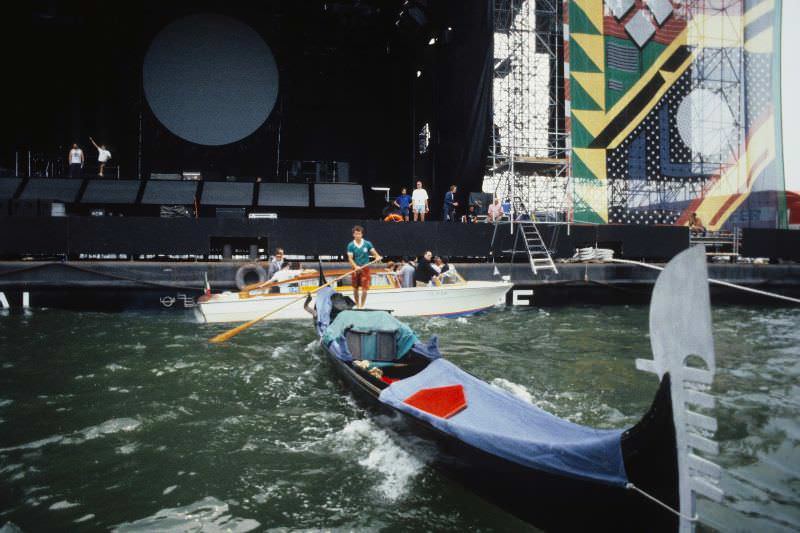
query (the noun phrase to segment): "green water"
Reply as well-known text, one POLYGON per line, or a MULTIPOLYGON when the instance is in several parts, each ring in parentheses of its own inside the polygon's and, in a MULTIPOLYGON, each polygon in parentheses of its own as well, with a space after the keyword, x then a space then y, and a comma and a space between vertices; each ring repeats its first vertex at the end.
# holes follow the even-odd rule
MULTIPOLYGON (((0 316, 0 524, 11 522, 25 531, 119 529, 124 531, 177 530, 349 529, 521 531, 528 527, 444 478, 354 402, 326 361, 307 323, 272 323, 243 334, 224 346, 210 346, 205 339, 227 328, 196 324, 191 314, 149 313, 104 314, 45 311, 0 316)), ((571 421, 603 427, 626 427, 647 409, 656 387, 655 377, 635 370, 634 358, 649 355, 646 307, 573 307, 545 311, 506 309, 464 319, 410 320, 422 337, 439 334, 444 353, 467 370, 571 421)), ((723 530, 776 531, 800 529, 800 314, 799 310, 724 307, 713 310, 718 371, 714 387, 726 497, 722 504, 700 501, 700 512, 711 527, 723 530)))

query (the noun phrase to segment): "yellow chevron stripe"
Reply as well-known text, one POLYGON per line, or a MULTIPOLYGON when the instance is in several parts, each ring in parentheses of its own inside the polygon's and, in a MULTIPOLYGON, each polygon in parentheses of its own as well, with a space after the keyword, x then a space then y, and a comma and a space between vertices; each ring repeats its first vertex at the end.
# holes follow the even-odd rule
MULTIPOLYGON (((609 144, 608 149, 615 149, 645 118, 677 80, 688 68, 694 60, 696 52, 692 52, 685 60, 675 72, 671 72, 661 71, 660 73, 666 81, 653 97, 647 104, 609 144)), ((608 113, 608 123, 616 115, 612 113, 608 113)), ((630 89, 627 94, 639 94, 632 89, 630 89)), ((617 109, 616 103, 613 109, 617 109)), ((587 126, 585 122, 583 126, 587 126)))
POLYGON ((572 108, 571 113, 573 118, 579 120, 581 123, 592 136, 595 137, 601 132, 605 121, 605 114, 603 111, 581 110, 572 108))
POLYGON ((758 175, 775 159, 774 126, 774 116, 771 115, 769 119, 760 125, 756 131, 752 132, 746 150, 742 147, 743 156, 722 175, 711 187, 697 207, 696 211, 708 229, 715 231, 719 229, 736 209, 746 200, 750 193, 758 175), (741 195, 726 208, 715 224, 710 223, 730 197, 736 194, 741 195), (751 182, 747 183, 748 176, 752 177, 751 182))
POLYGON ((604 37, 601 35, 579 34, 572 34, 570 38, 577 43, 602 73, 605 67, 604 58, 604 37))
POLYGON ((775 6, 774 0, 763 0, 754 6, 744 13, 744 25, 747 25, 761 16, 773 10, 775 6))
POLYGON ((745 42, 745 51, 753 53, 772 53, 773 49, 773 30, 771 28, 761 32, 754 37, 745 42))
POLYGON ((603 32, 603 4, 602 0, 573 0, 576 5, 583 11, 601 35, 603 32))
POLYGON ((606 158, 606 149, 573 148, 573 155, 576 156, 588 167, 595 177, 602 181, 606 181, 607 177, 606 158))
POLYGON ((585 91, 595 102, 599 106, 601 110, 605 110, 605 75, 601 73, 572 72, 573 82, 577 81, 585 91))

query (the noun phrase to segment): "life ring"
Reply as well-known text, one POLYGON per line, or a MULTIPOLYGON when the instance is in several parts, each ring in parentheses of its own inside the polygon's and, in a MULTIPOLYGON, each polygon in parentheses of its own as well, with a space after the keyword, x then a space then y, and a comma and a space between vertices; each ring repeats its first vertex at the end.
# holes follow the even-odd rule
POLYGON ((241 266, 237 271, 235 277, 236 286, 239 290, 243 290, 246 286, 258 283, 264 283, 267 279, 267 273, 263 267, 255 263, 251 263, 241 266), (252 277, 253 272, 257 275, 258 279, 253 281, 252 277))

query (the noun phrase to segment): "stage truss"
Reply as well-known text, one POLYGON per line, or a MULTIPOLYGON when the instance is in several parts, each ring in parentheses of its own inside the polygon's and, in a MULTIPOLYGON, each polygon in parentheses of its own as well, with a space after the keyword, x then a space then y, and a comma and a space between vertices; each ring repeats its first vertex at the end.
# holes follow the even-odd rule
POLYGON ((564 116, 563 24, 561 0, 495 0, 494 47, 493 120, 487 171, 482 190, 512 200, 514 210, 529 210, 548 218, 556 218, 567 211, 569 186, 568 137, 564 116))

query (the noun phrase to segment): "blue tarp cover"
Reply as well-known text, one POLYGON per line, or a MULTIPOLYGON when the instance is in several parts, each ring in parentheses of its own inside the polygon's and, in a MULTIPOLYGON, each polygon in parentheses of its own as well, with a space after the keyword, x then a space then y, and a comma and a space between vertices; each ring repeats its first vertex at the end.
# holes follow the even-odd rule
POLYGON ((620 442, 622 430, 600 430, 578 425, 556 417, 502 390, 476 378, 444 359, 437 359, 430 363, 425 370, 411 377, 395 382, 380 393, 380 401, 431 424, 437 428, 477 448, 521 465, 553 473, 623 486, 627 482, 620 442), (404 400, 419 390, 458 384, 463 385, 468 407, 449 419, 440 418, 405 404, 404 400))

